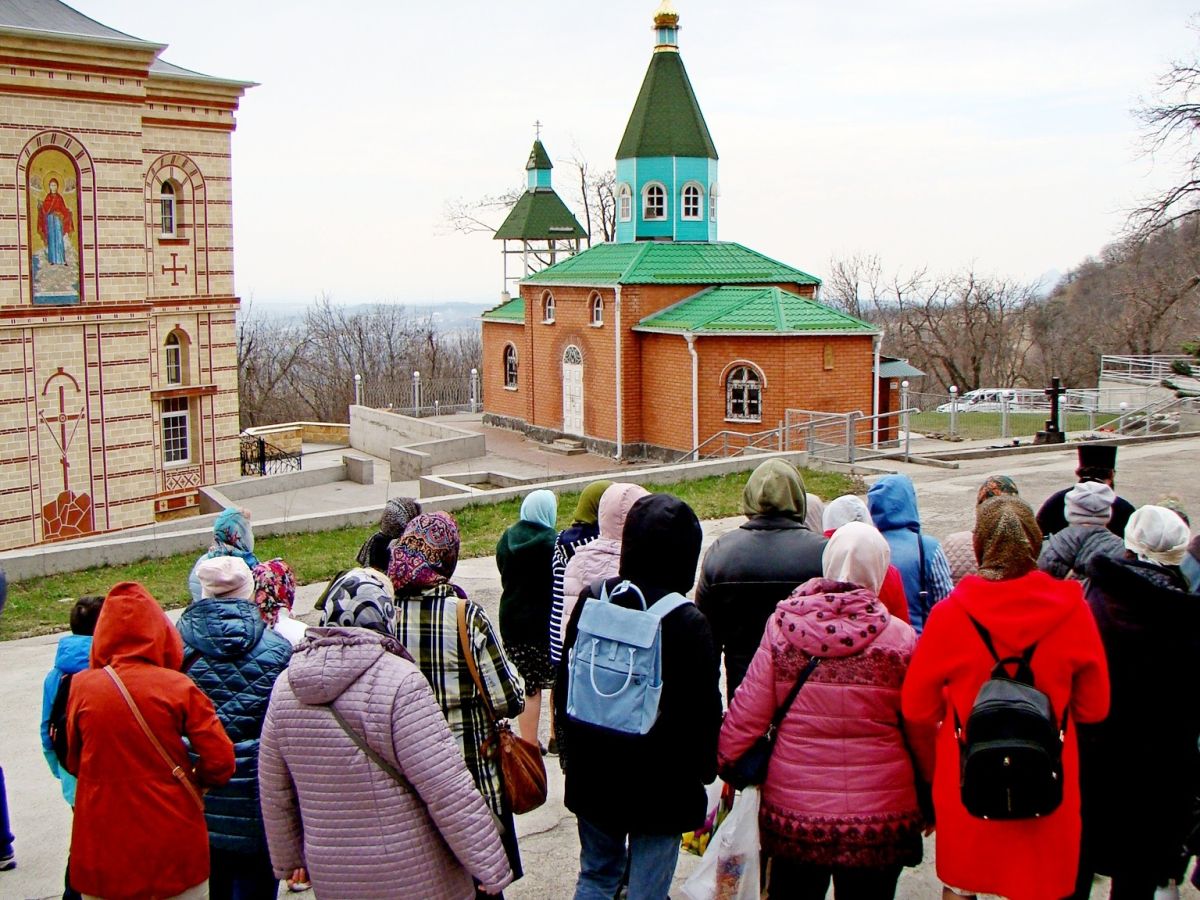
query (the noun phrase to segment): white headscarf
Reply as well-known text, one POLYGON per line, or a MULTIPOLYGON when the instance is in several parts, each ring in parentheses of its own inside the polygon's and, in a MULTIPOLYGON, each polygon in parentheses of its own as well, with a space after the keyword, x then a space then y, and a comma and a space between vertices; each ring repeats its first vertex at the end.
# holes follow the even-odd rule
POLYGON ((822 531, 834 531, 850 522, 871 523, 871 518, 866 503, 859 497, 855 495, 843 495, 831 501, 824 509, 822 521, 822 531))
POLYGON ((824 548, 822 561, 824 578, 856 584, 878 593, 887 573, 891 554, 889 545, 877 529, 870 525, 859 522, 850 522, 837 529, 824 548))
POLYGON ((1183 560, 1190 537, 1189 530, 1177 513, 1167 508, 1154 505, 1145 505, 1136 510, 1130 518, 1125 528, 1125 546, 1141 560, 1167 566, 1178 566, 1183 560))

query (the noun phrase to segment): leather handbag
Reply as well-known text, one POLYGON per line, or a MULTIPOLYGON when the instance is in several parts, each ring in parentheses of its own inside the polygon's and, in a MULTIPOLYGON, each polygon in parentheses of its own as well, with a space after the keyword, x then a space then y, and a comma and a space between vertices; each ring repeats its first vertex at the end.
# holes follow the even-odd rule
POLYGON ((170 769, 172 774, 186 790, 200 811, 204 813, 204 803, 199 790, 193 782, 190 772, 174 761, 151 731, 143 716, 122 680, 111 665, 105 665, 104 670, 116 685, 142 731, 170 769))
POLYGON ((540 747, 517 736, 507 721, 497 719, 479 673, 468 634, 466 615, 467 600, 459 600, 457 604, 457 617, 460 651, 477 689, 489 724, 490 736, 482 743, 481 750, 485 757, 496 759, 500 767, 502 786, 511 811, 519 815, 536 809, 546 802, 548 790, 546 773, 540 747))
POLYGON ((764 783, 779 728, 801 689, 820 661, 820 657, 812 657, 806 667, 802 670, 784 702, 777 709, 765 733, 758 738, 745 753, 734 762, 724 767, 721 776, 726 783, 739 790, 764 783))

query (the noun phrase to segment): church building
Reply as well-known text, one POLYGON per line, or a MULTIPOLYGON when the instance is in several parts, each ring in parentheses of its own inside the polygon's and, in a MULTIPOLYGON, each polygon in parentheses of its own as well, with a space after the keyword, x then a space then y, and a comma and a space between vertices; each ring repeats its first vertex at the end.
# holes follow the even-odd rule
POLYGON ((872 413, 878 405, 879 329, 818 303, 819 278, 736 243, 718 241, 719 185, 717 151, 678 51, 679 13, 665 0, 654 17, 655 49, 616 155, 616 237, 525 276, 518 294, 483 315, 485 421, 521 430, 542 441, 572 435, 593 450, 617 457, 672 456, 688 452, 723 430, 753 434, 778 427, 788 409, 872 413))
POLYGON ((233 267, 230 149, 239 100, 251 83, 202 75, 162 60, 164 45, 135 38, 94 21, 57 0, 18 0, 0 6, 0 364, 0 550, 143 525, 196 510, 199 487, 239 477, 239 435, 233 267))

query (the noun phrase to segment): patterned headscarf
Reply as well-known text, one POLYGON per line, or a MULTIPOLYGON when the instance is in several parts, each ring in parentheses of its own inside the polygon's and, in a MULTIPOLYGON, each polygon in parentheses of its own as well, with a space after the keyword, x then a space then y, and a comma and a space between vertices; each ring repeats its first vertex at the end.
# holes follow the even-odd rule
POLYGON ((216 518, 213 525, 214 541, 208 553, 215 555, 248 556, 253 555, 254 543, 254 536, 249 523, 247 515, 237 508, 230 507, 223 510, 216 518))
POLYGON ((978 574, 985 579, 996 581, 1015 579, 1024 575, 1036 568, 1043 537, 1033 512, 1027 503, 1017 497, 1005 495, 988 499, 977 507, 973 542, 975 554, 979 564, 978 574))
POLYGON ((532 492, 524 498, 520 511, 520 520, 552 529, 556 527, 557 517, 557 499, 551 490, 540 489, 532 492))
POLYGON ((1181 499, 1177 496, 1167 494, 1158 499, 1154 505, 1173 511, 1190 527, 1190 518, 1186 511, 1181 499))
POLYGON ((977 496, 977 506, 994 497, 1006 495, 1020 496, 1014 480, 1009 475, 992 475, 980 487, 977 496))
POLYGON ((374 570, 366 568, 355 568, 344 573, 329 588, 321 622, 322 626, 356 627, 369 629, 392 637, 396 637, 396 619, 393 587, 384 575, 374 570))
POLYGON ((285 609, 290 612, 293 606, 296 587, 296 578, 291 568, 280 557, 257 564, 253 569, 254 589, 253 600, 259 608, 260 614, 268 627, 274 627, 279 619, 280 609, 285 609))
MULTIPOLYGON (((458 528, 453 518, 444 512, 439 511, 431 514, 419 515, 410 522, 401 538, 393 542, 391 549, 391 561, 388 567, 388 576, 396 594, 411 594, 432 586, 448 583, 456 567, 460 550, 460 537, 458 528)), ((462 591, 452 585, 458 595, 466 597, 462 591)))

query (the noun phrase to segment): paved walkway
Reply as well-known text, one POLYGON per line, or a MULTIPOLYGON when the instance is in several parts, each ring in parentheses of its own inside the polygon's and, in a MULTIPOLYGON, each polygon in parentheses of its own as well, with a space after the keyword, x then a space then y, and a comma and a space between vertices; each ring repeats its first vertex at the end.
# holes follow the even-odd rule
MULTIPOLYGON (((5 769, 19 868, 0 875, 0 897, 47 898, 59 894, 70 829, 70 813, 41 755, 38 731, 42 680, 52 664, 57 636, 45 636, 0 644, 0 672, 4 673, 7 702, 0 707, 0 759, 5 769)), ((1074 454, 1045 454, 963 462, 959 470, 946 470, 917 465, 893 464, 915 478, 924 521, 930 534, 938 536, 970 526, 976 488, 987 475, 1002 472, 1014 476, 1024 495, 1036 505, 1051 492, 1073 480, 1074 454)), ((573 816, 562 806, 563 779, 553 758, 548 759, 551 798, 546 806, 517 820, 527 876, 505 894, 515 900, 545 900, 570 896, 577 867, 578 847, 573 816)), ((1118 491, 1136 505, 1156 501, 1165 491, 1175 493, 1193 513, 1200 517, 1200 438, 1121 448, 1119 455, 1118 491)), ((493 558, 464 560, 455 579, 497 619, 499 586, 493 558)), ((931 838, 926 863, 903 874, 898 896, 904 900, 938 896, 931 838)), ((301 588, 296 611, 310 619, 312 604, 322 585, 301 588)), ((741 521, 735 518, 705 523, 706 544, 741 521)), ((697 860, 684 856, 678 869, 682 880, 697 860)), ((1200 893, 1187 889, 1184 897, 1200 899, 1200 893)))

